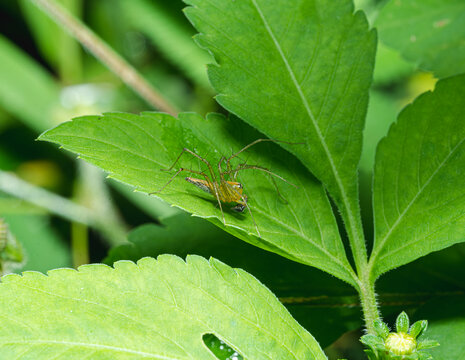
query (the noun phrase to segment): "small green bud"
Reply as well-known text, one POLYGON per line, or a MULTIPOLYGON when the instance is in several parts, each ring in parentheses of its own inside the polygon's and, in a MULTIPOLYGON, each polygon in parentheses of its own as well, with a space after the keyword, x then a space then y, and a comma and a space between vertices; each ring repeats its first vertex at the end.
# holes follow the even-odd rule
POLYGON ((416 322, 409 328, 409 319, 406 313, 402 311, 397 318, 395 326, 397 331, 389 333, 389 329, 387 325, 381 321, 377 320, 373 322, 374 328, 376 334, 369 334, 362 336, 360 340, 368 349, 364 350, 369 360, 433 360, 429 353, 422 351, 439 345, 438 342, 431 340, 421 340, 417 342, 417 338, 423 334, 427 327, 428 323, 425 319, 416 322))
POLYGON ((405 332, 398 332, 396 333, 390 333, 385 341, 386 349, 397 355, 408 355, 416 350, 417 343, 414 337, 410 335, 405 332))
POLYGON ((411 327, 409 331, 409 334, 416 338, 417 338, 422 335, 422 334, 427 328, 428 323, 427 320, 422 320, 414 323, 411 327))
POLYGON ((401 312, 397 318, 396 323, 396 332, 401 333, 399 332, 407 333, 409 328, 409 319, 407 314, 403 311, 404 312, 401 312))

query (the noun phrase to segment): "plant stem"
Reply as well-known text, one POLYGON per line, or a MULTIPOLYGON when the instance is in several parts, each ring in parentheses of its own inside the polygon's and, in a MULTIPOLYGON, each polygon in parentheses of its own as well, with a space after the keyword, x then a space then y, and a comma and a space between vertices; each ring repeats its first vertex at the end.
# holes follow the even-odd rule
POLYGON ((79 205, 67 199, 36 186, 30 184, 22 180, 14 175, 0 170, 0 190, 15 197, 22 199, 47 210, 51 213, 71 221, 79 223, 96 229, 104 234, 106 239, 113 245, 118 245, 126 242, 126 230, 114 222, 108 220, 105 213, 100 212, 101 209, 89 209, 84 206, 79 205))
POLYGON ((359 277, 363 273, 367 263, 367 253, 364 234, 360 214, 360 208, 357 203, 352 202, 347 195, 342 185, 341 184, 340 189, 343 196, 343 205, 341 210, 345 225, 347 229, 350 245, 356 268, 357 273, 359 277))
POLYGON ((87 225, 93 224, 92 216, 88 209, 64 198, 48 191, 30 184, 22 180, 14 175, 0 170, 0 190, 16 197, 27 201, 63 218, 76 222, 87 225))
POLYGON ((58 24, 66 30, 125 83, 137 93, 149 104, 155 108, 175 116, 177 115, 178 110, 158 93, 133 67, 85 25, 59 4, 52 0, 30 0, 58 24))
POLYGON ((72 251, 73 267, 76 268, 81 265, 90 263, 89 256, 88 229, 85 225, 75 222, 71 222, 71 247, 72 251))
POLYGON ((96 215, 94 220, 96 225, 107 240, 111 243, 122 243, 126 242, 128 230, 117 210, 111 200, 111 195, 108 190, 108 188, 104 181, 104 173, 98 168, 83 161, 78 161, 79 179, 76 188, 76 202, 84 206, 96 215))
POLYGON ((360 299, 364 316, 365 324, 367 330, 369 334, 374 334, 374 328, 373 321, 380 319, 380 316, 376 299, 376 295, 374 285, 369 279, 368 266, 365 266, 361 277, 359 283, 358 281, 360 299))

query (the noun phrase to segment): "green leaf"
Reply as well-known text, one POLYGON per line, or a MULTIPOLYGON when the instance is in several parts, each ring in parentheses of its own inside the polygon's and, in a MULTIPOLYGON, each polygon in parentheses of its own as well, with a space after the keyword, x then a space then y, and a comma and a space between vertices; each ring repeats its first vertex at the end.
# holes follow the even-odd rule
POLYGON ((172 254, 184 258, 190 253, 206 257, 213 257, 233 267, 242 269, 253 275, 273 292, 286 307, 297 321, 317 338, 322 347, 328 346, 344 333, 361 327, 360 310, 352 305, 358 303, 358 296, 352 287, 329 275, 311 267, 295 262, 253 246, 228 234, 204 219, 192 216, 187 213, 180 214, 163 220, 163 226, 148 224, 139 227, 130 232, 128 236, 129 243, 111 249, 104 261, 108 265, 118 260, 129 260, 136 261, 145 256, 156 257, 162 254, 172 254))
POLYGON ((212 84, 219 94, 216 98, 221 105, 273 139, 304 142, 305 146, 281 145, 299 158, 324 185, 335 200, 349 225, 351 238, 361 239, 363 235, 358 217, 357 166, 359 162, 362 148, 362 134, 368 99, 368 89, 371 83, 376 44, 376 33, 370 30, 363 12, 354 12, 352 1, 342 0, 337 2, 324 0, 249 0, 243 1, 205 0, 184 0, 192 6, 185 10, 188 17, 200 33, 197 38, 200 45, 210 50, 218 63, 208 67, 208 73, 212 84))
MULTIPOLYGON (((210 114, 206 120, 192 113, 181 114, 178 119, 162 113, 144 113, 140 116, 121 113, 110 113, 103 116, 86 116, 64 123, 42 135, 40 139, 61 144, 64 148, 79 154, 84 159, 106 170, 116 179, 136 187, 140 191, 148 193, 160 190, 172 178, 176 171, 160 171, 172 165, 185 146, 205 158, 215 167, 221 156, 229 156, 261 136, 241 121, 228 121, 220 114, 210 114)), ((240 215, 229 210, 229 206, 223 206, 227 231, 252 244, 302 263, 317 267, 353 284, 352 270, 347 260, 330 205, 322 187, 295 158, 274 144, 265 143, 253 147, 232 165, 245 162, 266 167, 300 187, 294 187, 277 179, 280 191, 287 200, 287 205, 278 195, 269 176, 261 171, 251 170, 241 172, 239 178, 249 199, 248 203, 261 235, 259 239, 251 214, 246 211, 240 215)), ((197 216, 207 218, 222 227, 222 214, 215 199, 185 181, 181 174, 156 196, 197 216)), ((196 171, 209 169, 201 161, 186 153, 174 169, 182 167, 196 171)))
POLYGON ((403 110, 396 124, 392 126, 387 137, 381 141, 376 155, 374 191, 375 243, 370 261, 373 279, 389 270, 412 261, 433 251, 439 250, 464 240, 465 230, 465 222, 463 180, 465 173, 465 133, 463 109, 463 99, 465 95, 465 75, 445 79, 438 82, 435 91, 423 94, 414 103, 403 110))
POLYGON ((414 323, 409 330, 409 334, 416 338, 422 335, 422 334, 427 328, 428 323, 427 320, 422 320, 414 323))
POLYGON ((421 340, 423 341, 419 341, 418 344, 417 348, 418 350, 429 349, 440 346, 439 342, 438 342, 434 340, 421 340))
POLYGON ((115 270, 102 264, 81 266, 78 271, 66 269, 50 271, 47 276, 34 272, 26 272, 23 276, 13 275, 3 277, 0 287, 0 311, 3 325, 0 330, 0 350, 4 358, 14 358, 26 353, 35 359, 81 359, 87 357, 103 359, 137 359, 143 358, 164 359, 215 359, 202 342, 202 334, 212 333, 240 352, 245 358, 302 359, 327 359, 314 338, 293 319, 273 294, 253 277, 240 269, 233 269, 212 258, 208 263, 203 257, 189 256, 186 263, 179 258, 166 255, 156 259, 144 258, 136 264, 126 261, 115 263, 115 270))
POLYGON ((382 339, 386 339, 390 332, 388 327, 387 324, 380 320, 375 320, 374 324, 374 328, 379 338, 380 336, 382 339))
POLYGON ((465 3, 461 0, 396 0, 388 3, 378 16, 377 23, 380 39, 388 45, 400 51, 406 59, 418 63, 421 68, 432 71, 440 78, 465 72, 465 44, 463 40, 465 36, 465 3))
POLYGON ((407 333, 408 330, 410 325, 408 316, 404 311, 400 313, 396 320, 396 332, 402 332, 407 333))

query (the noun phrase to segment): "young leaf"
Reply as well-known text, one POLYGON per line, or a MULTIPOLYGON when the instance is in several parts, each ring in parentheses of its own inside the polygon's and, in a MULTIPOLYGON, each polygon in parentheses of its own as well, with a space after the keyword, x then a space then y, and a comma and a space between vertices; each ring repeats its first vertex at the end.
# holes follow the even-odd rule
POLYGON ((3 277, 0 287, 0 313, 2 320, 0 331, 0 351, 3 358, 11 359, 26 354, 33 359, 80 359, 85 358, 138 359, 142 358, 163 359, 216 359, 203 344, 202 335, 212 332, 246 358, 297 359, 327 359, 314 338, 293 319, 273 294, 253 277, 240 269, 235 270, 212 258, 208 263, 204 258, 194 256, 188 257, 186 262, 174 256, 165 255, 157 259, 145 258, 135 264, 128 261, 117 262, 114 269, 102 264, 81 266, 79 270, 63 269, 50 271, 47 276, 34 272, 26 272, 23 276, 11 275, 3 277))
MULTIPOLYGON (((354 12, 352 1, 302 0, 255 0, 235 1, 213 0, 184 0, 192 6, 186 9, 187 16, 200 33, 197 37, 199 44, 212 52, 218 65, 209 65, 208 72, 212 84, 219 94, 216 98, 220 104, 271 138, 297 142, 305 142, 305 146, 298 147, 281 144, 286 149, 297 156, 325 186, 334 198, 351 230, 350 237, 361 239, 363 235, 357 218, 359 210, 357 190, 357 167, 361 154, 363 125, 367 107, 368 89, 371 83, 376 44, 376 35, 374 31, 369 31, 366 19, 362 12, 354 12)), ((359 251, 362 243, 354 250, 359 251)))
POLYGON ((463 40, 465 36, 465 3, 461 0, 398 0, 389 2, 381 12, 377 20, 377 24, 381 40, 401 52, 407 59, 419 63, 420 67, 426 70, 432 70, 440 78, 465 72, 465 44, 463 40))
MULTIPOLYGON (((140 191, 148 193, 160 190, 168 183, 178 169, 182 167, 196 171, 202 170, 209 174, 206 164, 186 152, 171 171, 160 171, 171 167, 185 146, 209 161, 217 172, 217 164, 222 156, 229 156, 261 136, 241 121, 228 122, 221 114, 210 114, 206 120, 192 113, 181 114, 179 120, 163 113, 144 113, 140 116, 121 113, 110 113, 103 116, 88 116, 75 119, 46 132, 39 138, 61 144, 64 148, 79 154, 84 159, 110 172, 112 177, 135 187, 140 191)), ((353 284, 352 270, 347 260, 330 205, 322 187, 295 158, 274 144, 266 143, 251 148, 232 163, 234 167, 241 163, 263 166, 296 185, 296 188, 278 179, 273 180, 278 184, 280 192, 286 201, 280 198, 268 174, 257 170, 245 170, 239 173, 239 179, 244 187, 251 213, 246 210, 241 214, 232 212, 229 205, 223 204, 227 231, 252 244, 302 263, 317 267, 353 284), (262 237, 258 238, 253 218, 262 237)), ((198 216, 206 218, 222 227, 222 214, 215 198, 186 182, 182 177, 189 175, 202 178, 202 176, 183 172, 156 195, 168 202, 198 216)))
POLYGON ((465 230, 464 184, 463 179, 465 175, 465 133, 463 109, 463 99, 465 95, 465 75, 444 79, 438 83, 434 92, 429 92, 419 97, 414 103, 403 110, 396 124, 392 126, 387 137, 381 141, 377 151, 375 168, 374 185, 375 245, 370 261, 374 278, 389 270, 412 261, 433 251, 439 250, 464 240, 465 230))
POLYGON ((396 325, 396 332, 400 332, 407 333, 408 330, 410 325, 408 316, 403 310, 398 316, 396 322, 395 327, 396 325))

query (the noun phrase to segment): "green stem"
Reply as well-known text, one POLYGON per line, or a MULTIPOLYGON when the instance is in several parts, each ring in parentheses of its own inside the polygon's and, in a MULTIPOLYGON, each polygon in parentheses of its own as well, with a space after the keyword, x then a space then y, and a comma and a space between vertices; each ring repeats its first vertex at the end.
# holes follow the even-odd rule
MULTIPOLYGON (((360 214, 360 209, 358 205, 351 202, 343 186, 341 184, 340 189, 342 196, 343 203, 342 212, 344 223, 347 229, 350 245, 356 268, 358 276, 360 277, 367 265, 367 253, 365 239, 360 214)), ((358 192, 355 198, 358 198, 358 192)))
POLYGON ((81 265, 90 263, 89 257, 88 230, 87 226, 72 221, 71 226, 71 247, 72 251, 73 267, 76 268, 81 265))
POLYGON ((95 223, 106 239, 111 243, 125 243, 127 240, 127 228, 112 201, 111 196, 104 181, 104 174, 99 168, 82 161, 78 162, 79 177, 76 190, 76 199, 78 203, 91 210, 95 215, 95 223))
POLYGON ((36 186, 30 184, 22 180, 14 175, 0 170, 0 190, 15 197, 19 198, 47 210, 54 215, 64 218, 72 222, 76 222, 93 228, 103 233, 108 241, 113 245, 118 245, 126 242, 126 229, 118 223, 113 221, 109 221, 105 210, 100 209, 90 209, 75 203, 67 199, 36 186))
POLYGON ((125 60, 108 45, 79 20, 70 13, 63 7, 54 1, 50 0, 30 0, 58 24, 66 30, 125 83, 143 98, 147 103, 160 110, 176 116, 179 111, 165 99, 125 60))
POLYGON ((373 324, 375 320, 379 320, 380 316, 376 299, 375 289, 374 285, 370 280, 368 269, 368 266, 365 266, 363 270, 362 275, 359 279, 358 285, 359 289, 358 288, 361 303, 364 316, 365 324, 367 331, 371 334, 375 334, 373 324))
POLYGON ((62 197, 43 189, 30 184, 22 180, 14 175, 0 170, 0 190, 6 193, 29 202, 42 208, 46 209, 50 212, 68 220, 81 223, 81 224, 92 225, 93 223, 92 214, 84 207, 76 204, 62 197))

